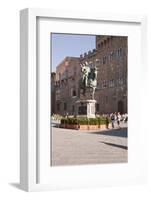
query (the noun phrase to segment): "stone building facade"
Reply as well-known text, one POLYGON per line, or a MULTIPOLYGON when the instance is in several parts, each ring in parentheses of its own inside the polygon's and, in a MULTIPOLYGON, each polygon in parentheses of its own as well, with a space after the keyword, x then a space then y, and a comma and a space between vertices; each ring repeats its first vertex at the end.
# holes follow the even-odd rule
POLYGON ((54 112, 55 114, 55 109, 56 95, 56 83, 55 85, 56 81, 56 74, 57 73, 53 72, 51 74, 51 116, 54 112))
POLYGON ((80 76, 80 69, 81 71, 80 64, 80 59, 77 57, 67 57, 57 66, 56 71, 55 78, 55 82, 52 82, 54 80, 51 80, 51 82, 52 87, 55 87, 55 101, 54 101, 52 93, 51 94, 52 105, 55 113, 63 115, 69 114, 72 115, 75 113, 75 103, 78 99, 78 91, 80 76))
POLYGON ((56 69, 55 86, 55 95, 54 112, 61 114, 75 114, 75 102, 79 97, 79 82, 81 71, 80 63, 88 61, 90 65, 96 66, 98 70, 98 77, 97 79, 98 83, 97 88, 95 94, 95 100, 97 101, 96 108, 96 114, 104 114, 114 112, 127 113, 127 72, 128 38, 125 36, 96 36, 96 48, 89 52, 85 53, 78 58, 71 57, 67 57, 58 65, 56 69))

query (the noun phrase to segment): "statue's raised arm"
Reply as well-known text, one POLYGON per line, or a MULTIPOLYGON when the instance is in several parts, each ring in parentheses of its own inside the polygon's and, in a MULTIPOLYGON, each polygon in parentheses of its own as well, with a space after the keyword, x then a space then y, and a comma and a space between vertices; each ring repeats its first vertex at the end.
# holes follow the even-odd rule
POLYGON ((85 62, 82 66, 81 70, 82 72, 82 84, 85 89, 88 85, 88 79, 90 71, 90 69, 87 62, 85 62))

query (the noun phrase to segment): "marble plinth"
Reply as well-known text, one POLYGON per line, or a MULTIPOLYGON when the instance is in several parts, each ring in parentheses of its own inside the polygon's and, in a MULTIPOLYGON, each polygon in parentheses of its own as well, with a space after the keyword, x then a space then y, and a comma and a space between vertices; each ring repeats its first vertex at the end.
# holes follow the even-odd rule
POLYGON ((96 100, 91 100, 92 99, 88 100, 80 100, 76 101, 76 116, 83 117, 91 118, 95 118, 96 108, 96 100))

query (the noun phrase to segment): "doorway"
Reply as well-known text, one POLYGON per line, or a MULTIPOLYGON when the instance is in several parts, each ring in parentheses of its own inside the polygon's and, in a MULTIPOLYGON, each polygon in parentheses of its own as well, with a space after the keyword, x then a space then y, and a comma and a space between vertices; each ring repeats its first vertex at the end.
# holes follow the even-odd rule
POLYGON ((118 102, 118 113, 119 111, 121 115, 122 114, 124 113, 124 104, 122 100, 121 100, 119 101, 118 102))

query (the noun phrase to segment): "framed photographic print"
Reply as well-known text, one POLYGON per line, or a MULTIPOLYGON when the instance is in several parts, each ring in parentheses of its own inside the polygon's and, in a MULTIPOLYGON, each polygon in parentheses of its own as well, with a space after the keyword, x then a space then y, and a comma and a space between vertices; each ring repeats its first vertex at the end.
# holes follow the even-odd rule
POLYGON ((20 12, 20 41, 21 47, 20 52, 20 62, 21 66, 20 71, 20 132, 20 182, 23 189, 31 191, 61 189, 65 188, 92 187, 114 185, 144 183, 147 177, 146 162, 146 156, 145 133, 143 132, 144 124, 142 121, 142 113, 143 108, 142 101, 145 84, 146 54, 146 16, 128 16, 93 13, 82 12, 82 13, 49 10, 45 9, 25 9, 20 12))

